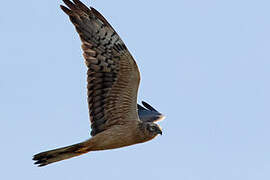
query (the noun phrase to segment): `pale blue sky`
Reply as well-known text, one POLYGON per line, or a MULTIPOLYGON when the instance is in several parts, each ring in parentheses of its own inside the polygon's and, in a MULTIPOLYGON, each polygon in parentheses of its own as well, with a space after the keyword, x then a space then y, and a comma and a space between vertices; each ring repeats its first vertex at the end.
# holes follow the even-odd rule
POLYGON ((164 180, 168 179, 191 180, 270 180, 270 87, 269 83, 270 73, 270 0, 194 0, 138 1, 116 0, 112 1, 98 0, 93 1, 83 0, 87 5, 93 6, 103 14, 120 35, 138 63, 142 77, 139 93, 139 102, 144 99, 168 117, 160 123, 163 128, 163 135, 150 142, 125 148, 100 152, 92 152, 86 155, 41 168, 35 167, 31 159, 34 153, 78 142, 87 139, 89 135, 89 125, 86 96, 86 69, 84 65, 78 36, 68 18, 59 8, 61 1, 46 1, 29 0, 25 1, 1 1, 0 22, 0 68, 1 168, 0 179, 16 179, 41 180, 56 179, 79 180, 106 179, 140 180, 147 179, 164 180))

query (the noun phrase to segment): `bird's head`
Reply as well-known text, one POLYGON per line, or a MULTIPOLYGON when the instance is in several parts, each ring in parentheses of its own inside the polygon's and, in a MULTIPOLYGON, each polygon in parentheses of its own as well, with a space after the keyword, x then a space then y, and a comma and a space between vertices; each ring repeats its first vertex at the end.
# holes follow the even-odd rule
POLYGON ((162 135, 162 131, 160 126, 158 124, 151 122, 142 122, 142 127, 141 127, 146 137, 151 139, 155 137, 159 134, 162 135))
POLYGON ((162 135, 162 131, 160 126, 157 124, 155 122, 163 120, 166 117, 151 106, 151 105, 143 101, 142 102, 143 106, 139 105, 139 104, 137 105, 138 109, 138 114, 140 122, 140 129, 143 131, 144 137, 143 136, 144 141, 150 140, 157 136, 158 134, 162 135))
POLYGON ((162 131, 160 126, 158 124, 154 123, 147 123, 147 126, 146 127, 149 133, 154 135, 158 135, 158 134, 162 135, 162 131))

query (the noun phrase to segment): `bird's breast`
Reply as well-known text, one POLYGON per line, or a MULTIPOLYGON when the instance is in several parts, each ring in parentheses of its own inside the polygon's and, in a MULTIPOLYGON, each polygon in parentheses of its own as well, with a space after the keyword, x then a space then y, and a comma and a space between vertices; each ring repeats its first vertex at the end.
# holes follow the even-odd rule
POLYGON ((144 142, 144 141, 139 134, 138 136, 138 131, 135 129, 137 128, 132 125, 116 125, 92 137, 89 141, 91 145, 91 149, 92 151, 99 150, 113 149, 131 145, 139 143, 144 142))

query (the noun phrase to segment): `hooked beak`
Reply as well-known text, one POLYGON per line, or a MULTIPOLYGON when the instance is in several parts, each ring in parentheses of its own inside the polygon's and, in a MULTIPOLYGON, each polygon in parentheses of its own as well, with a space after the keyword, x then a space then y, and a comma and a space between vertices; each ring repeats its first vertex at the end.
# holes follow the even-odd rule
POLYGON ((160 130, 159 129, 157 133, 161 135, 162 135, 162 131, 160 130))

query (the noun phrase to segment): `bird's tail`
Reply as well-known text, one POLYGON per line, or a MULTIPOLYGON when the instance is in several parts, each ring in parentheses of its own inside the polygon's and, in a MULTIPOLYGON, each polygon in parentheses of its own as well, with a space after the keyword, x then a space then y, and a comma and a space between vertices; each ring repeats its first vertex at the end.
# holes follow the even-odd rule
POLYGON ((80 143, 64 147, 48 151, 37 154, 33 156, 33 160, 36 161, 35 164, 38 164, 39 167, 43 166, 59 161, 71 158, 77 156, 81 155, 90 151, 90 148, 88 147, 86 142, 81 142, 83 143, 80 143))

